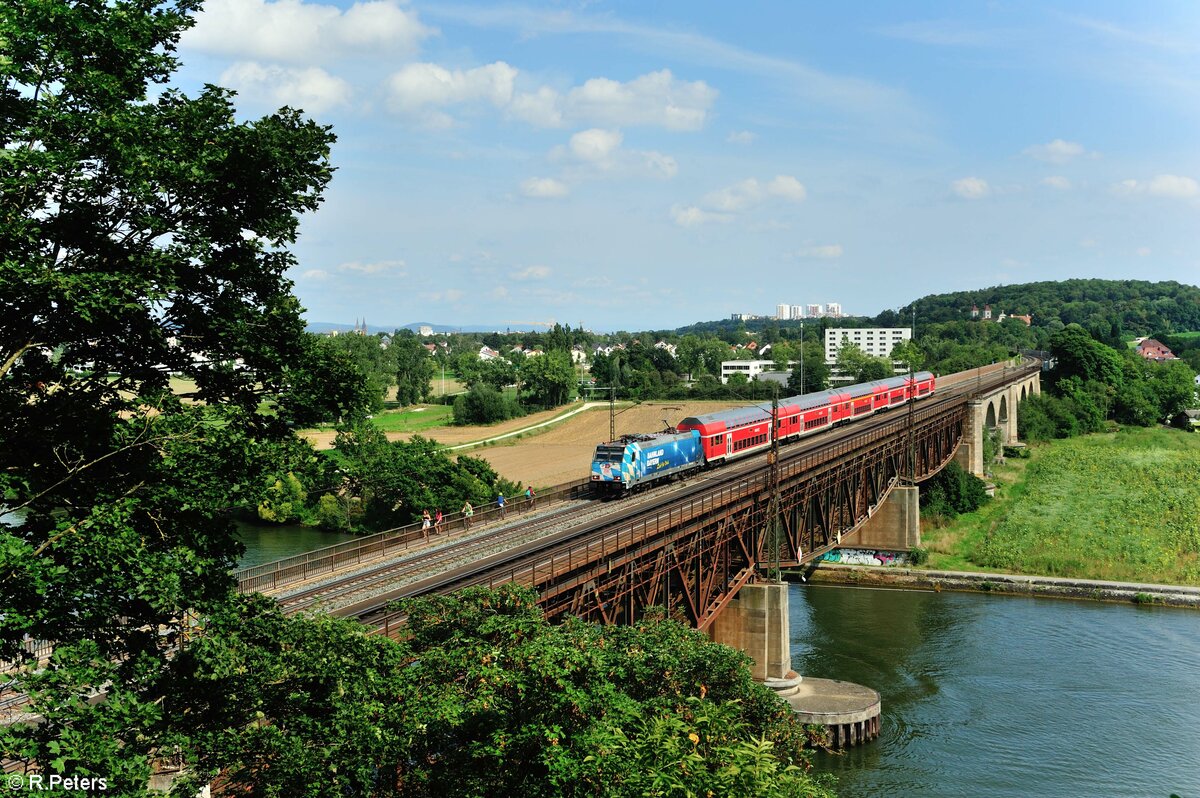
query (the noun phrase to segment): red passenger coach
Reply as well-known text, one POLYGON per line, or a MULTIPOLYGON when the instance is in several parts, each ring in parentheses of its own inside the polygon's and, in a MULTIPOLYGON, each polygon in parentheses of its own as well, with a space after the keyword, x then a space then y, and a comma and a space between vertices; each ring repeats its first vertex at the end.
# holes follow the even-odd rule
POLYGON ((706 460, 710 463, 731 459, 766 449, 770 446, 770 411, 754 405, 686 418, 675 427, 680 433, 696 429, 700 434, 701 444, 706 460))

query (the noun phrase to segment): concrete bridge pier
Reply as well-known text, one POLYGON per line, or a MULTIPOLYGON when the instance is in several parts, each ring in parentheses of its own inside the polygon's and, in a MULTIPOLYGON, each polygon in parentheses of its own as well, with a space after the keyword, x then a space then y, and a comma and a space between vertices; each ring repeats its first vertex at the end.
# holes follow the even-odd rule
POLYGON ((904 552, 921 545, 920 509, 919 504, 919 489, 916 485, 906 486, 896 485, 873 515, 848 541, 848 545, 870 549, 904 552))
POLYGON ((835 747, 847 747, 864 743, 877 737, 880 729, 881 699, 877 692, 861 685, 828 679, 803 678, 791 668, 788 593, 789 585, 785 583, 755 583, 742 586, 737 595, 715 619, 710 632, 713 640, 745 651, 753 659, 752 674, 787 702, 802 723, 824 725, 829 732, 829 744, 835 747))

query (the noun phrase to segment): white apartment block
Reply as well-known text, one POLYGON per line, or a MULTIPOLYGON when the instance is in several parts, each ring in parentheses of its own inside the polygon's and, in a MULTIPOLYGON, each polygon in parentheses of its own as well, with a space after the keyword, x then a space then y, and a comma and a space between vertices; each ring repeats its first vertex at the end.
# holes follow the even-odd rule
MULTIPOLYGON (((755 380, 761 373, 775 370, 775 360, 733 360, 731 361, 723 361, 721 365, 721 383, 727 383, 730 376, 740 373, 746 375, 748 380, 755 380)), ((795 364, 791 363, 788 368, 795 364)))
POLYGON ((855 345, 868 355, 878 357, 889 358, 893 347, 902 341, 912 340, 912 328, 827 328, 825 332, 824 346, 826 363, 831 365, 836 362, 839 348, 844 340, 855 345))
POLYGON ((807 311, 806 315, 811 318, 820 317, 824 315, 824 306, 820 304, 807 304, 807 311))
POLYGON ((802 319, 805 317, 803 305, 791 305, 790 310, 791 320, 797 320, 802 319))
POLYGON ((776 311, 776 319, 781 320, 789 320, 792 318, 790 310, 790 305, 786 304, 778 304, 776 311))

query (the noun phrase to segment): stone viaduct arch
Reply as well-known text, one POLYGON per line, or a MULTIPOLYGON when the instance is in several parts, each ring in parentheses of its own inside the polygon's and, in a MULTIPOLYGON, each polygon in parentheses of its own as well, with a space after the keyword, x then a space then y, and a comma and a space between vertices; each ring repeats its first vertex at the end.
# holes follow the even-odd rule
POLYGON ((989 430, 999 430, 999 440, 1002 445, 1017 442, 1017 409, 1019 402, 1033 395, 1040 394, 1040 373, 1036 373, 1025 379, 977 398, 968 404, 968 416, 964 437, 954 459, 962 468, 977 476, 984 476, 983 447, 985 436, 989 430))

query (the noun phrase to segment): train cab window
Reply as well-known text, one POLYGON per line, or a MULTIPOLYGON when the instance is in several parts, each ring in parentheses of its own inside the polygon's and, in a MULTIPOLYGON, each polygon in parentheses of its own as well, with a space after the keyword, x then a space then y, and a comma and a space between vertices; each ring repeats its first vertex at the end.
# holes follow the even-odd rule
POLYGON ((713 445, 720 445, 724 442, 724 435, 717 435, 713 437, 713 445))

